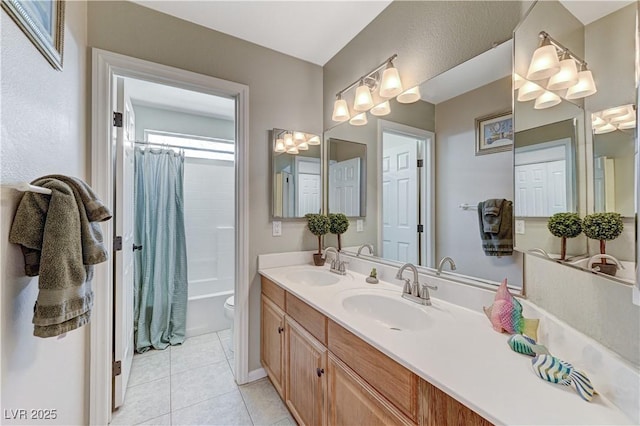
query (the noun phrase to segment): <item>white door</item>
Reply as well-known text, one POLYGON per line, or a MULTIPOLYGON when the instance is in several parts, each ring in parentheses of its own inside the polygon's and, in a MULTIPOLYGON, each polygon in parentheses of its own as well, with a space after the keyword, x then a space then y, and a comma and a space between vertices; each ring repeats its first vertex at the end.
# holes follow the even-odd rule
POLYGON ((418 194, 417 181, 418 177, 417 160, 418 143, 415 138, 392 133, 385 133, 383 135, 382 158, 382 203, 382 257, 405 262, 418 263, 418 209, 417 202, 418 194))
POLYGON ((113 100, 114 111, 123 113, 123 127, 113 127, 116 150, 116 184, 115 227, 116 235, 122 237, 122 250, 114 252, 115 272, 114 277, 114 346, 113 351, 115 363, 120 362, 120 374, 113 377, 113 409, 123 405, 132 363, 134 348, 134 257, 133 253, 134 235, 134 162, 135 118, 131 102, 125 91, 125 82, 123 78, 116 78, 113 100))
POLYGON ((319 213, 321 209, 320 204, 321 198, 320 194, 321 182, 319 174, 312 174, 300 173, 298 176, 298 211, 295 217, 302 217, 308 213, 319 213))
POLYGON ((331 191, 329 203, 329 208, 331 213, 342 213, 350 217, 361 216, 360 207, 360 178, 361 174, 360 169, 360 157, 350 159, 338 162, 331 163, 329 172, 331 181, 330 187, 331 191))

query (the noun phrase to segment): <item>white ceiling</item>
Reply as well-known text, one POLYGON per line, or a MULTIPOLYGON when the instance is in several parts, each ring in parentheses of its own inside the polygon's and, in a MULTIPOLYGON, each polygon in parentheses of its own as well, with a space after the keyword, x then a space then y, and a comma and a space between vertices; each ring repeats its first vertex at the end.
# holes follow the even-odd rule
POLYGON ((165 1, 149 0, 131 0, 141 5, 242 39, 322 66, 338 52, 390 4, 392 0, 337 1, 333 0, 299 1, 206 1, 172 0, 165 1))
POLYGON ((564 7, 585 25, 589 24, 600 18, 605 16, 623 7, 635 2, 635 0, 601 0, 597 1, 591 0, 560 0, 564 7))
POLYGON ((126 78, 126 90, 135 105, 149 106, 183 112, 230 120, 234 120, 235 114, 235 103, 233 99, 191 91, 174 87, 131 78, 126 78))

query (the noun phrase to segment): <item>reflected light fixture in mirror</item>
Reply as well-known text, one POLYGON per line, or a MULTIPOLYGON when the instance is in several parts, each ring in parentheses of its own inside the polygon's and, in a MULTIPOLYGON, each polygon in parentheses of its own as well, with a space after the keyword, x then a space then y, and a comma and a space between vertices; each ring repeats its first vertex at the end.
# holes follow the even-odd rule
POLYGON ((397 69, 393 64, 393 60, 398 56, 394 54, 383 63, 358 79, 342 90, 337 93, 332 116, 333 121, 340 122, 348 120, 350 124, 357 126, 365 125, 367 121, 366 113, 369 112, 373 115, 378 116, 388 115, 391 111, 388 99, 394 97, 401 103, 413 103, 421 99, 419 88, 416 86, 403 92, 403 86, 397 69), (353 107, 354 114, 352 118, 346 102, 341 96, 356 86, 353 107), (372 93, 379 87, 378 95, 383 101, 374 106, 372 93))
POLYGON ((320 137, 317 135, 298 131, 276 130, 274 129, 275 136, 274 134, 273 150, 277 153, 299 154, 299 152, 308 150, 310 145, 320 145, 320 137))
MULTIPOLYGON (((558 94, 552 92, 567 89, 564 97, 569 100, 578 99, 593 95, 597 92, 592 73, 587 68, 586 62, 554 39, 546 31, 542 31, 538 34, 541 39, 539 47, 534 51, 527 75, 527 77, 518 89, 518 102, 524 102, 536 99, 534 109, 541 109, 549 108, 559 104, 562 100, 558 94), (531 80, 537 81, 547 79, 546 85, 533 83, 531 80), (581 72, 576 72, 579 64, 581 72)), ((514 84, 519 81, 522 77, 514 74, 514 84)))
POLYGON ((592 128, 595 134, 602 134, 612 132, 616 130, 626 130, 636 128, 636 116, 635 105, 629 104, 600 111, 592 114, 592 128))

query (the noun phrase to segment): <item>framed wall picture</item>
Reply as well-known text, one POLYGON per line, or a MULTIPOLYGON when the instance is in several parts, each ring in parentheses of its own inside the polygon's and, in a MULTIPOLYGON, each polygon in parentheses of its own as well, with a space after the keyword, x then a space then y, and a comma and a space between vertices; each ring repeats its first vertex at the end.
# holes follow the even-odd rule
POLYGON ((504 151, 511 150, 513 143, 513 124, 512 113, 510 112, 495 114, 476 119, 476 146, 475 155, 481 155, 504 151))
POLYGON ((62 70, 63 66, 64 24, 64 0, 2 0, 2 7, 17 24, 55 69, 62 70))

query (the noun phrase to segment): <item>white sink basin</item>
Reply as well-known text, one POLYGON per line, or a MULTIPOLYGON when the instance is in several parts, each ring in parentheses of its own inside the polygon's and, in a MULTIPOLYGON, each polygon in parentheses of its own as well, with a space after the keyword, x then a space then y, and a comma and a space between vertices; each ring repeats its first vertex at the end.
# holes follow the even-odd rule
POLYGON ((306 269, 288 273, 287 278, 295 282, 311 286, 326 286, 338 283, 340 280, 339 276, 324 270, 311 270, 306 269))
POLYGON ((400 289, 396 292, 382 290, 378 291, 373 291, 367 290, 367 292, 346 295, 342 300, 342 305, 345 310, 350 313, 363 318, 375 324, 388 329, 399 331, 412 331, 423 330, 429 323, 430 319, 422 306, 406 300, 402 299, 400 289))

